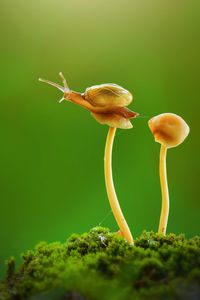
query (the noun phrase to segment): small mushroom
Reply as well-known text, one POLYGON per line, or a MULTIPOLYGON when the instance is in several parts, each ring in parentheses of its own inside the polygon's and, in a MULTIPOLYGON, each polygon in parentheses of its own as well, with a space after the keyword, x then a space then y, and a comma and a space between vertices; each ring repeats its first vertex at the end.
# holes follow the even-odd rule
POLYGON ((130 231, 122 212, 117 198, 114 186, 112 174, 112 149, 116 128, 126 129, 133 128, 129 118, 135 118, 138 114, 125 107, 130 104, 132 100, 132 96, 130 92, 118 85, 114 84, 105 84, 97 85, 87 88, 83 94, 70 90, 62 73, 59 73, 63 81, 64 87, 44 79, 38 79, 56 87, 64 93, 63 98, 59 101, 61 102, 65 100, 73 102, 89 110, 96 121, 102 124, 106 124, 110 126, 109 131, 107 136, 104 159, 104 166, 106 187, 109 200, 113 213, 120 229, 120 234, 132 244, 133 244, 133 239, 130 231))
POLYGON ((162 197, 162 207, 159 226, 158 232, 161 233, 166 234, 166 230, 167 226, 169 210, 169 196, 167 180, 166 165, 166 157, 167 149, 170 148, 175 147, 182 143, 189 134, 189 127, 185 121, 179 116, 175 114, 171 113, 164 113, 150 119, 148 123, 150 130, 151 130, 156 142, 161 143, 160 158, 160 169, 159 167, 160 178, 162 197))

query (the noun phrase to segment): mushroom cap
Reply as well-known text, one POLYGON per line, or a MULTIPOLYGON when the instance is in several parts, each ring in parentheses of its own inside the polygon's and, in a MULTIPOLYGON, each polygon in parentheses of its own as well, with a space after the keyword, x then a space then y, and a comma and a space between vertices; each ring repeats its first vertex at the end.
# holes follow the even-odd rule
POLYGON ((179 116, 175 114, 171 113, 163 113, 150 119, 148 123, 149 127, 152 132, 153 136, 154 134, 155 141, 169 148, 178 146, 178 145, 182 143, 188 135, 190 130, 189 127, 185 121, 179 116))
POLYGON ((87 88, 84 94, 84 96, 85 100, 89 102, 90 104, 94 106, 105 107, 124 107, 130 104, 132 100, 132 95, 129 91, 118 85, 114 84, 99 84, 101 85, 97 85, 87 88))
POLYGON ((129 129, 133 127, 133 126, 129 119, 126 118, 118 114, 112 113, 95 113, 91 112, 91 113, 95 120, 101 124, 105 124, 111 127, 114 127, 122 129, 129 129))

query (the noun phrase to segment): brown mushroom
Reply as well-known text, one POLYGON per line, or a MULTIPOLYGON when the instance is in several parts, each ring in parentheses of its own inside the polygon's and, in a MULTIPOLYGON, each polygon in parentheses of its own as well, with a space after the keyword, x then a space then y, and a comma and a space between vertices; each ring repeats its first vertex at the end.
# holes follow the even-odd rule
POLYGON ((185 121, 179 116, 175 114, 171 113, 164 113, 150 119, 148 123, 150 129, 155 139, 155 141, 161 144, 160 159, 160 167, 159 171, 160 175, 160 179, 162 195, 162 207, 159 226, 158 232, 161 233, 166 234, 166 230, 167 226, 169 211, 169 196, 167 180, 166 165, 166 160, 167 148, 175 147, 182 143, 189 133, 189 127, 185 121))

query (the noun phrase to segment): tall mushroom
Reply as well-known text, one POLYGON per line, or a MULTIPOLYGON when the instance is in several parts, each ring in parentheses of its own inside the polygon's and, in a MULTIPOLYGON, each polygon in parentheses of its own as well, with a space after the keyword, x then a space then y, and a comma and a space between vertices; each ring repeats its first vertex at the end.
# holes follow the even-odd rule
POLYGON ((62 73, 59 73, 63 81, 64 87, 44 79, 38 79, 56 87, 64 93, 63 98, 59 101, 67 100, 75 103, 89 110, 94 118, 101 124, 107 124, 110 128, 107 137, 105 150, 104 163, 105 178, 107 193, 112 210, 120 230, 120 234, 131 244, 133 244, 133 239, 129 228, 121 210, 116 194, 113 181, 112 172, 112 149, 116 128, 127 129, 132 128, 132 125, 129 119, 137 116, 138 114, 125 107, 130 104, 132 100, 132 96, 130 92, 118 85, 114 84, 103 84, 90 87, 86 89, 85 93, 80 93, 70 90, 62 73))
POLYGON ((150 130, 151 130, 156 142, 161 143, 160 158, 160 167, 159 171, 160 175, 160 180, 162 196, 162 206, 159 227, 158 232, 161 233, 166 234, 166 230, 167 226, 169 211, 169 197, 167 180, 166 165, 166 159, 167 149, 170 148, 175 147, 182 143, 185 139, 189 133, 189 127, 185 121, 179 116, 175 114, 171 113, 164 113, 150 119, 148 123, 150 130))

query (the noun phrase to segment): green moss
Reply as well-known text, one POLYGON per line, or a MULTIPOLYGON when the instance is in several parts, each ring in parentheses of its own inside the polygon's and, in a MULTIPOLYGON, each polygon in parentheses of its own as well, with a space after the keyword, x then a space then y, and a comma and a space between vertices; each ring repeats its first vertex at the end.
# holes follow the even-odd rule
POLYGON ((81 235, 74 234, 63 244, 58 242, 50 244, 43 242, 36 246, 36 250, 22 255, 23 262, 19 270, 15 272, 15 266, 13 257, 7 263, 7 274, 5 280, 0 283, 0 300, 13 300, 28 299, 32 300, 41 299, 55 300, 80 299, 89 299, 93 300, 112 299, 118 300, 127 299, 200 299, 200 237, 195 237, 189 240, 185 239, 184 235, 177 236, 173 234, 165 236, 151 232, 144 232, 141 237, 135 240, 135 246, 132 246, 121 237, 110 233, 108 229, 100 227, 92 229, 89 233, 85 233, 81 235))

